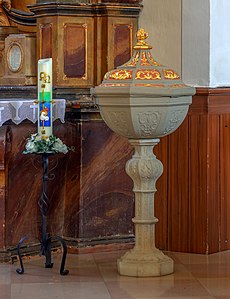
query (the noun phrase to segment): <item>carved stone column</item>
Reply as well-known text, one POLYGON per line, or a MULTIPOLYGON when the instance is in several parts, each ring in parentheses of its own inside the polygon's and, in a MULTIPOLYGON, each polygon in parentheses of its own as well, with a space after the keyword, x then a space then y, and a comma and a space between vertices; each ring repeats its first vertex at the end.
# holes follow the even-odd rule
POLYGON ((169 274, 173 272, 173 260, 164 254, 155 247, 155 224, 159 221, 154 215, 154 195, 156 191, 156 182, 163 172, 163 164, 156 157, 153 153, 154 146, 158 144, 160 140, 158 139, 148 139, 132 140, 128 140, 135 149, 135 152, 131 160, 128 161, 126 165, 126 172, 132 179, 134 183, 135 203, 135 218, 132 220, 135 225, 135 239, 136 237, 135 247, 126 253, 122 258, 118 260, 118 270, 120 274, 131 276, 159 276, 169 274))

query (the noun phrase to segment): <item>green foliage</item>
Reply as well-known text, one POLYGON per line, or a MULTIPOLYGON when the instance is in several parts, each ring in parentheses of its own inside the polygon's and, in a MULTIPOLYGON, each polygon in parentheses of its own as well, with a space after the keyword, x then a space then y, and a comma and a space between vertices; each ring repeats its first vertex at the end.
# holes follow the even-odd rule
POLYGON ((71 147, 71 149, 66 146, 61 140, 53 135, 46 139, 42 139, 40 135, 36 134, 33 134, 27 139, 26 150, 22 152, 25 154, 34 153, 62 153, 66 154, 69 150, 73 150, 71 147))

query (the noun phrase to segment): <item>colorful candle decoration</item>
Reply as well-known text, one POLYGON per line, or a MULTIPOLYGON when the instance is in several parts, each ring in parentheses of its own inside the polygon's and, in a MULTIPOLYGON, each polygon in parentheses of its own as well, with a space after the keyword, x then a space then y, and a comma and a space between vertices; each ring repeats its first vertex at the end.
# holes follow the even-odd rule
POLYGON ((34 134, 31 134, 29 138, 27 138, 27 142, 25 147, 24 154, 29 154, 33 153, 40 154, 51 154, 62 153, 66 154, 69 150, 74 151, 74 147, 69 148, 63 143, 61 139, 53 135, 52 120, 52 105, 53 101, 52 96, 52 57, 47 59, 40 59, 38 62, 38 100, 35 102, 38 103, 38 132, 34 134))
POLYGON ((38 62, 38 135, 40 135, 42 139, 46 140, 50 136, 52 136, 52 80, 52 58, 47 58, 49 59, 40 59, 38 62))

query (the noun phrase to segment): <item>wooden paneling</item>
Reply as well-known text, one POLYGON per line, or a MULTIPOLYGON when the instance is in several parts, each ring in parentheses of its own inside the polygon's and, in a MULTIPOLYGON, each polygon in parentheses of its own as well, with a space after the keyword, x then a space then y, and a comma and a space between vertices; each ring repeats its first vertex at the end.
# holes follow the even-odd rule
POLYGON ((187 117, 181 126, 173 135, 169 135, 168 150, 168 181, 168 211, 168 249, 178 251, 188 251, 188 244, 189 226, 185 224, 188 218, 189 214, 189 173, 188 162, 189 158, 188 137, 188 119, 187 117))
POLYGON ((207 161, 207 115, 190 115, 189 126, 189 188, 190 186, 189 195, 189 217, 187 220, 187 225, 189 225, 189 251, 192 252, 206 253, 207 217, 207 169, 206 165, 207 161))
POLYGON ((106 72, 121 64, 125 63, 130 58, 135 37, 137 30, 138 16, 142 6, 136 0, 134 4, 119 5, 110 3, 103 3, 92 5, 89 3, 84 3, 84 5, 51 3, 47 2, 45 5, 40 2, 30 7, 32 12, 39 17, 37 19, 38 27, 43 29, 38 31, 38 44, 40 47, 39 57, 51 57, 51 44, 52 49, 53 67, 55 70, 53 77, 53 83, 58 89, 67 88, 71 89, 82 88, 88 89, 96 85, 100 84, 106 72), (52 43, 50 39, 51 34, 48 30, 47 24, 52 24, 52 43))
POLYGON ((189 113, 182 125, 172 134, 162 139, 160 143, 161 147, 158 157, 164 163, 164 176, 167 171, 167 179, 160 178, 158 182, 158 191, 155 198, 166 196, 163 208, 164 212, 160 209, 158 200, 155 201, 156 206, 157 216, 160 220, 156 227, 156 231, 157 245, 161 248, 174 251, 178 251, 208 254, 223 250, 230 249, 230 192, 229 188, 230 182, 230 113, 229 109, 230 95, 230 90, 226 88, 224 89, 198 89, 196 94, 193 98, 193 102, 189 109, 189 113), (160 233, 167 234, 167 239, 161 237, 160 233))
POLYGON ((94 74, 94 27, 93 18, 82 17, 76 20, 70 20, 66 17, 63 16, 58 19, 58 31, 61 37, 65 42, 59 45, 58 46, 59 50, 57 54, 59 61, 59 70, 57 79, 59 85, 68 86, 76 86, 80 87, 93 86, 94 74))
POLYGON ((77 78, 81 79, 87 78, 87 58, 86 60, 87 55, 86 51, 87 43, 87 24, 65 24, 64 29, 64 76, 67 78, 77 78))
POLYGON ((157 191, 154 196, 155 217, 159 220, 155 228, 156 238, 156 247, 164 250, 168 250, 168 192, 167 188, 168 184, 168 166, 167 162, 168 158, 168 150, 164 150, 168 148, 168 138, 166 137, 161 139, 160 143, 154 148, 154 153, 159 160, 163 163, 164 170, 162 176, 157 180, 156 187, 157 191))
POLYGON ((225 250, 230 249, 230 114, 225 114, 220 117, 220 176, 220 203, 221 201, 220 208, 220 250, 225 250))
POLYGON ((113 18, 109 17, 107 22, 108 30, 107 32, 108 36, 108 46, 107 51, 108 63, 107 70, 111 70, 119 65, 123 64, 128 61, 132 54, 134 44, 136 40, 137 24, 136 20, 133 18, 127 18, 125 19, 120 17, 118 18, 113 18))
POLYGON ((220 183, 221 179, 220 174, 220 161, 221 157, 220 152, 220 147, 222 147, 220 140, 220 119, 219 115, 214 115, 210 114, 208 120, 208 127, 207 150, 207 187, 207 225, 208 229, 207 234, 207 238, 208 254, 218 252, 220 248, 219 240, 220 236, 220 217, 221 219, 220 210, 220 183))
POLYGON ((44 24, 40 25, 40 33, 41 37, 40 42, 40 53, 39 57, 42 58, 51 58, 52 56, 52 24, 48 23, 49 24, 44 24))
POLYGON ((125 63, 130 59, 132 50, 132 25, 120 24, 116 24, 114 27, 114 66, 115 68, 125 63))

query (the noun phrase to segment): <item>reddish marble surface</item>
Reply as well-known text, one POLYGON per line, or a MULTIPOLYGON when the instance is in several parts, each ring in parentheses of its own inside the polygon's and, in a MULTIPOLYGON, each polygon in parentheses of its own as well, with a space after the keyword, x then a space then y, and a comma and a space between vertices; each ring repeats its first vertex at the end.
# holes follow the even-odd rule
MULTIPOLYGON (((28 235, 31 241, 36 241, 40 238, 41 232, 41 216, 37 203, 41 195, 42 189, 42 159, 40 155, 24 155, 22 154, 29 131, 36 131, 36 126, 29 124, 22 124, 18 126, 11 125, 12 134, 11 151, 7 157, 8 173, 8 179, 6 205, 6 247, 13 246, 17 244, 21 236, 28 235)), ((76 154, 70 153, 66 155, 61 154, 55 155, 50 158, 49 170, 51 170, 50 175, 54 175, 55 179, 49 181, 47 187, 47 192, 50 202, 50 206, 48 212, 48 231, 57 234, 62 234, 64 219, 65 197, 68 197, 68 192, 65 192, 65 188, 66 172, 68 172, 66 165, 68 160, 74 158, 76 154), (51 169, 56 166, 54 170, 51 169)), ((60 137, 66 144, 75 145, 76 125, 68 123, 64 124, 58 123, 55 126, 55 135, 60 137)))
MULTIPOLYGON (((70 173, 75 174, 75 180, 77 184, 72 201, 66 201, 66 211, 69 211, 65 218, 65 235, 83 240, 101 237, 122 236, 126 236, 132 234, 132 224, 131 219, 133 216, 133 204, 132 183, 125 171, 125 164, 132 151, 127 141, 113 133, 110 130, 102 121, 92 121, 90 122, 79 122, 79 131, 81 135, 79 142, 80 163, 77 173, 72 171, 70 173)), ((68 178, 68 183, 72 180, 68 178)))
POLYGON ((7 127, 1 127, 0 130, 0 229, 0 248, 3 248, 5 243, 5 212, 6 192, 6 187, 7 182, 5 174, 8 172, 7 167, 5 163, 5 158, 7 154, 8 146, 5 145, 9 144, 7 142, 7 136, 9 135, 9 131, 7 127))
MULTIPOLYGON (((49 168, 56 178, 48 182, 47 189, 50 205, 47 216, 48 220, 47 231, 54 235, 61 235, 77 243, 93 240, 114 239, 133 236, 133 225, 131 220, 133 216, 134 198, 132 191, 132 182, 125 172, 125 163, 132 154, 132 150, 127 141, 111 132, 104 122, 99 120, 90 120, 62 124, 58 122, 54 125, 54 134, 58 136, 68 145, 74 145, 76 150, 65 155, 55 155, 49 158, 49 168)), ((5 126, 1 128, 0 136, 6 136, 6 130, 10 128, 11 132, 10 150, 6 157, 3 153, 0 157, 0 164, 3 165, 2 158, 6 162, 2 174, 6 182, 6 193, 1 193, 0 211, 1 225, 5 221, 5 228, 0 227, 0 246, 8 248, 16 246, 21 237, 27 235, 31 243, 37 243, 41 238, 41 214, 37 203, 41 195, 42 189, 42 160, 40 155, 22 155, 28 133, 36 131, 36 125, 26 124, 5 126)), ((5 190, 4 180, 0 176, 1 190, 5 190)), ((6 144, 0 140, 0 147, 6 144)))
POLYGON ((124 64, 125 63, 130 59, 131 55, 131 51, 132 43, 131 39, 132 33, 132 27, 128 24, 117 24, 114 29, 114 68, 124 64))

